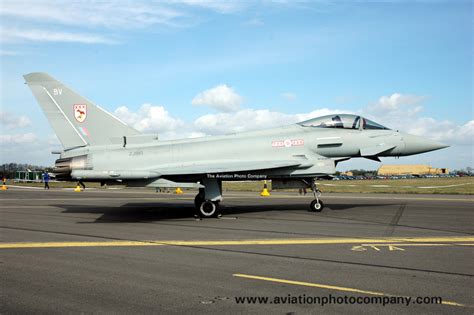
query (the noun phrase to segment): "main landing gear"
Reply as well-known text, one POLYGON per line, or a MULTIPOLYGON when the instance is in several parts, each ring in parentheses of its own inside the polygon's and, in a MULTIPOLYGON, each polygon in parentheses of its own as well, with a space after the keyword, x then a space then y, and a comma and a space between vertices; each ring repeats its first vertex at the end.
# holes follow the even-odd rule
POLYGON ((223 199, 222 196, 222 183, 216 179, 210 179, 206 178, 201 181, 201 184, 205 186, 205 188, 201 188, 196 196, 194 201, 196 209, 197 215, 202 218, 218 217, 220 214, 219 202, 223 199))
MULTIPOLYGON (((220 210, 219 203, 223 200, 222 195, 222 182, 216 179, 206 178, 201 181, 201 184, 205 187, 199 189, 199 192, 196 196, 194 200, 196 211, 196 216, 201 218, 205 218, 220 217, 220 210)), ((324 207, 324 203, 319 199, 321 195, 321 191, 317 188, 315 180, 312 180, 311 185, 310 185, 314 195, 314 200, 310 203, 309 211, 316 212, 321 212, 324 207)))
POLYGON ((309 211, 314 212, 320 212, 322 211, 324 207, 324 203, 319 199, 321 195, 321 191, 317 188, 316 181, 317 180, 313 179, 311 184, 311 188, 313 192, 315 199, 310 203, 310 207, 309 211))

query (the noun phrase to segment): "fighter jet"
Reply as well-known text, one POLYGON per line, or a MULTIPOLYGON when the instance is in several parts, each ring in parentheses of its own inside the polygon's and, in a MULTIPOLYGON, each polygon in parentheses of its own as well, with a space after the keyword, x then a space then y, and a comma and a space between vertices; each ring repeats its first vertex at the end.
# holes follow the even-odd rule
POLYGON ((194 198, 197 214, 205 218, 218 216, 219 205, 222 200, 222 181, 243 180, 272 180, 272 188, 311 188, 315 197, 309 207, 310 211, 319 212, 324 207, 319 190, 316 185, 316 179, 334 174, 338 163, 353 158, 364 158, 379 161, 379 157, 396 157, 417 154, 445 148, 447 145, 424 138, 395 131, 359 115, 337 114, 320 117, 277 128, 207 137, 163 141, 153 134, 142 134, 116 117, 72 90, 46 73, 31 73, 24 76, 27 84, 40 105, 65 150, 55 153, 60 155, 55 164, 54 172, 59 180, 100 182, 104 184, 121 183, 133 187, 175 188, 196 188, 199 192, 194 198))

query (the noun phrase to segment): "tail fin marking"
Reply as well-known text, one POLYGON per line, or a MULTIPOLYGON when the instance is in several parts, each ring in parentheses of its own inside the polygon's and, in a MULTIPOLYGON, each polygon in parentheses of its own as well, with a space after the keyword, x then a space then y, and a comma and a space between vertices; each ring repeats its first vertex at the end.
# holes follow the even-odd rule
POLYGON ((103 145, 112 144, 111 138, 126 136, 133 136, 140 135, 140 133, 127 125, 122 121, 110 113, 99 107, 77 93, 62 83, 45 73, 31 73, 24 76, 26 82, 31 89, 33 94, 42 108, 47 118, 64 147, 67 148, 88 145, 103 145))

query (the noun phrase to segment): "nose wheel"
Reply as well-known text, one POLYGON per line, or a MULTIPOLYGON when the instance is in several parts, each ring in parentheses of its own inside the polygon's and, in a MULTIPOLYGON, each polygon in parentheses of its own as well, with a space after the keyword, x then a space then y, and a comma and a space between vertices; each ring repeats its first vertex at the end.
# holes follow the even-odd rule
POLYGON ((310 205, 310 211, 315 212, 320 212, 322 211, 324 207, 324 203, 320 200, 316 199, 318 200, 313 200, 310 205))
POLYGON ((316 182, 314 179, 311 184, 311 186, 315 199, 310 203, 310 207, 309 211, 314 212, 320 212, 322 211, 324 207, 324 204, 321 199, 320 201, 321 192, 317 187, 316 182))

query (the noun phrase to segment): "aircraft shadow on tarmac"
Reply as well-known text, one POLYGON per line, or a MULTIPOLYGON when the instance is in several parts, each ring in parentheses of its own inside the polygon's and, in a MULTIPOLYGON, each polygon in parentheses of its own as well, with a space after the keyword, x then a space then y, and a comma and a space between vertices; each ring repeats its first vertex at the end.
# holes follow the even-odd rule
MULTIPOLYGON (((118 206, 110 206, 58 204, 54 206, 64 209, 63 213, 77 214, 83 213, 102 215, 94 221, 98 223, 117 222, 141 222, 193 218, 195 213, 195 209, 193 203, 163 203, 151 202, 149 203, 128 203, 118 206)), ((248 204, 244 205, 222 205, 221 210, 223 216, 237 216, 252 213, 262 213, 272 211, 290 212, 295 211, 305 211, 310 207, 305 204, 282 204, 278 205, 272 204, 248 204)), ((391 205, 386 203, 382 204, 362 204, 335 204, 327 205, 321 214, 335 211, 355 210, 357 208, 376 208, 385 207, 391 205)), ((318 213, 306 212, 310 214, 318 215, 318 213)))
MULTIPOLYGON (((250 213, 263 213, 272 211, 291 212, 303 215, 301 219, 296 220, 312 221, 305 215, 314 216, 314 220, 320 219, 325 220, 342 219, 347 224, 362 225, 373 224, 387 226, 393 226, 430 231, 434 231, 454 233, 461 233, 473 236, 473 232, 454 229, 449 229, 439 226, 435 227, 421 226, 417 224, 400 224, 391 222, 392 216, 385 216, 377 218, 360 218, 360 210, 367 210, 368 208, 375 213, 387 207, 399 206, 401 203, 385 203, 381 204, 375 203, 359 203, 355 204, 334 204, 326 205, 325 209, 320 213, 306 212, 307 204, 287 204, 283 205, 261 204, 231 205, 223 205, 222 210, 223 217, 234 217, 243 216, 250 213)), ((58 204, 54 206, 64 209, 61 213, 76 214, 94 214, 101 215, 92 221, 83 217, 79 217, 78 224, 101 223, 149 223, 162 221, 167 222, 189 220, 194 220, 195 209, 193 203, 169 203, 152 202, 148 203, 128 203, 118 206, 102 206, 58 204)))

